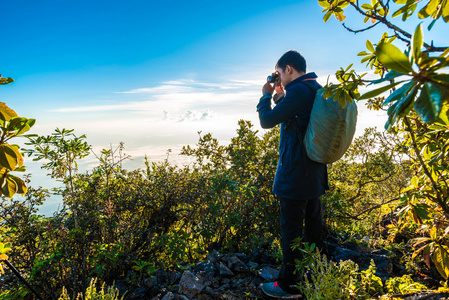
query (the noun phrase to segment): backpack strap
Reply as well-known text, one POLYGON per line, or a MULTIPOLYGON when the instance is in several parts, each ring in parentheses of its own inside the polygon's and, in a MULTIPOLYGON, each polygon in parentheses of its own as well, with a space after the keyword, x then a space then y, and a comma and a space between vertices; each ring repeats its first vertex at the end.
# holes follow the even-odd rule
MULTIPOLYGON (((299 140, 302 152, 304 168, 305 175, 308 176, 307 157, 306 149, 304 141, 304 134, 300 129, 296 121, 296 116, 295 116, 288 120, 289 126, 291 123, 291 125, 295 131, 299 140)), ((310 78, 302 81, 300 82, 305 85, 310 89, 311 89, 315 97, 317 90, 321 87, 318 83, 319 87, 318 89, 317 89, 313 83, 312 83, 308 81, 313 81, 317 82, 315 78, 310 78)))

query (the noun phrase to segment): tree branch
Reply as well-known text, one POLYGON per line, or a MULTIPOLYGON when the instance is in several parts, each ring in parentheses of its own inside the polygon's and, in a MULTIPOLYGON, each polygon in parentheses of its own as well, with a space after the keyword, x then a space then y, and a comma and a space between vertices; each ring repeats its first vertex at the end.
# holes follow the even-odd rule
MULTIPOLYGON (((386 17, 375 14, 368 14, 359 7, 358 0, 357 3, 349 2, 358 12, 364 16, 379 21, 371 27, 371 28, 375 26, 379 23, 383 23, 386 27, 394 31, 396 37, 402 41, 409 45, 412 35, 404 30, 395 25, 389 21, 388 21, 386 17)), ((437 47, 433 46, 433 41, 431 45, 424 43, 424 47, 426 48, 425 52, 441 52, 445 51, 447 47, 437 47)), ((343 27, 352 32, 356 33, 371 29, 367 28, 362 30, 355 31, 357 30, 352 30, 348 28, 343 23, 343 27)), ((384 4, 379 0, 384 10, 389 6, 384 4)))
POLYGON ((432 188, 436 196, 436 200, 441 206, 446 213, 448 213, 449 209, 447 205, 444 200, 441 196, 440 192, 436 183, 433 179, 422 158, 419 149, 417 145, 415 136, 410 124, 410 120, 406 117, 404 117, 404 121, 406 125, 408 131, 412 140, 412 142, 413 148, 420 164, 423 169, 424 172, 430 181, 431 183, 432 188))
POLYGON ((354 33, 355 34, 369 30, 373 28, 379 24, 382 22, 379 22, 379 21, 374 24, 366 28, 357 30, 354 30, 346 26, 345 23, 342 23, 342 26, 347 30, 350 32, 354 33))
POLYGON ((337 218, 350 219, 359 220, 363 220, 363 218, 358 218, 362 215, 370 212, 392 202, 396 201, 400 199, 398 196, 397 198, 391 199, 387 201, 376 205, 364 210, 356 215, 351 215, 345 212, 345 215, 336 215, 337 218))

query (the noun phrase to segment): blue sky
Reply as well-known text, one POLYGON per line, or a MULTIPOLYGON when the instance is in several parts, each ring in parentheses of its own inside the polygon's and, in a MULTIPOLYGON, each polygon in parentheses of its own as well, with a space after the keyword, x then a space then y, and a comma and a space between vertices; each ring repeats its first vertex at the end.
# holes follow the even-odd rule
MULTIPOLYGON (((384 30, 380 27, 371 32, 357 35, 347 32, 335 18, 324 24, 318 1, 234 1, 186 1, 176 0, 154 1, 133 0, 121 1, 76 0, 16 1, 3 2, 0 17, 2 21, 0 72, 4 77, 14 77, 15 83, 0 88, 0 101, 5 102, 21 116, 38 119, 32 132, 45 135, 50 134, 56 127, 73 129, 80 135, 84 133, 95 151, 124 142, 128 153, 135 157, 132 167, 142 167, 144 154, 154 161, 163 160, 167 149, 173 149, 172 163, 182 163, 182 158, 175 154, 184 145, 196 143, 198 131, 211 132, 225 144, 234 135, 239 119, 251 120, 261 132, 255 108, 267 75, 271 73, 278 58, 288 49, 297 49, 306 57, 309 70, 317 73, 322 84, 337 69, 358 60, 356 54, 364 49, 365 40, 373 34, 379 36, 384 30)), ((368 126, 382 127, 386 118, 378 113, 368 112, 361 103, 358 133, 368 126)), ((426 41, 447 41, 447 25, 440 20, 430 34, 425 30, 426 41)), ((348 24, 358 29, 364 27, 357 15, 348 13, 348 24)), ((95 157, 90 157, 84 165, 95 165, 95 157)), ((28 163, 33 173, 38 173, 38 167, 28 163)), ((407 28, 412 32, 417 22, 407 28)), ((365 71, 361 65, 356 64, 356 68, 365 71)), ((400 26, 402 21, 394 19, 400 26)))

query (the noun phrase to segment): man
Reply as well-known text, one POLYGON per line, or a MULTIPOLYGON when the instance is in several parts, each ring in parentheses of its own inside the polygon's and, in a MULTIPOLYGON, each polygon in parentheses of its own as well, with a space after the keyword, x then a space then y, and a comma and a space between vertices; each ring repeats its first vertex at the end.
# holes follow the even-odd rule
POLYGON ((281 122, 279 153, 279 160, 273 187, 273 192, 279 197, 281 216, 281 227, 283 262, 277 282, 265 283, 262 287, 263 293, 276 298, 301 298, 302 296, 294 286, 300 281, 299 274, 295 270, 295 259, 302 259, 299 250, 293 251, 291 247, 295 239, 299 237, 304 241, 316 244, 319 248, 322 244, 322 224, 320 196, 328 189, 327 169, 326 165, 312 161, 307 157, 302 140, 305 134, 310 117, 315 95, 320 86, 316 81, 317 76, 313 73, 306 73, 306 61, 300 53, 294 50, 290 50, 283 55, 276 64, 276 71, 280 78, 274 85, 267 81, 262 90, 263 94, 257 107, 261 126, 265 128, 272 128, 281 122), (271 99, 275 88, 278 93, 275 97, 277 104, 273 109, 271 105, 271 99), (280 100, 279 94, 285 91, 285 96, 280 100))

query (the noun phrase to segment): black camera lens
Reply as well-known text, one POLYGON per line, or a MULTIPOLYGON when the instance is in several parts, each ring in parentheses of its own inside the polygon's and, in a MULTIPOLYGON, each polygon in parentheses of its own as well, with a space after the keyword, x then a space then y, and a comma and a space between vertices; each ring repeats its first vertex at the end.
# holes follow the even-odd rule
POLYGON ((273 74, 275 75, 270 75, 267 77, 267 81, 272 82, 270 83, 274 83, 279 79, 279 75, 277 74, 273 74))

